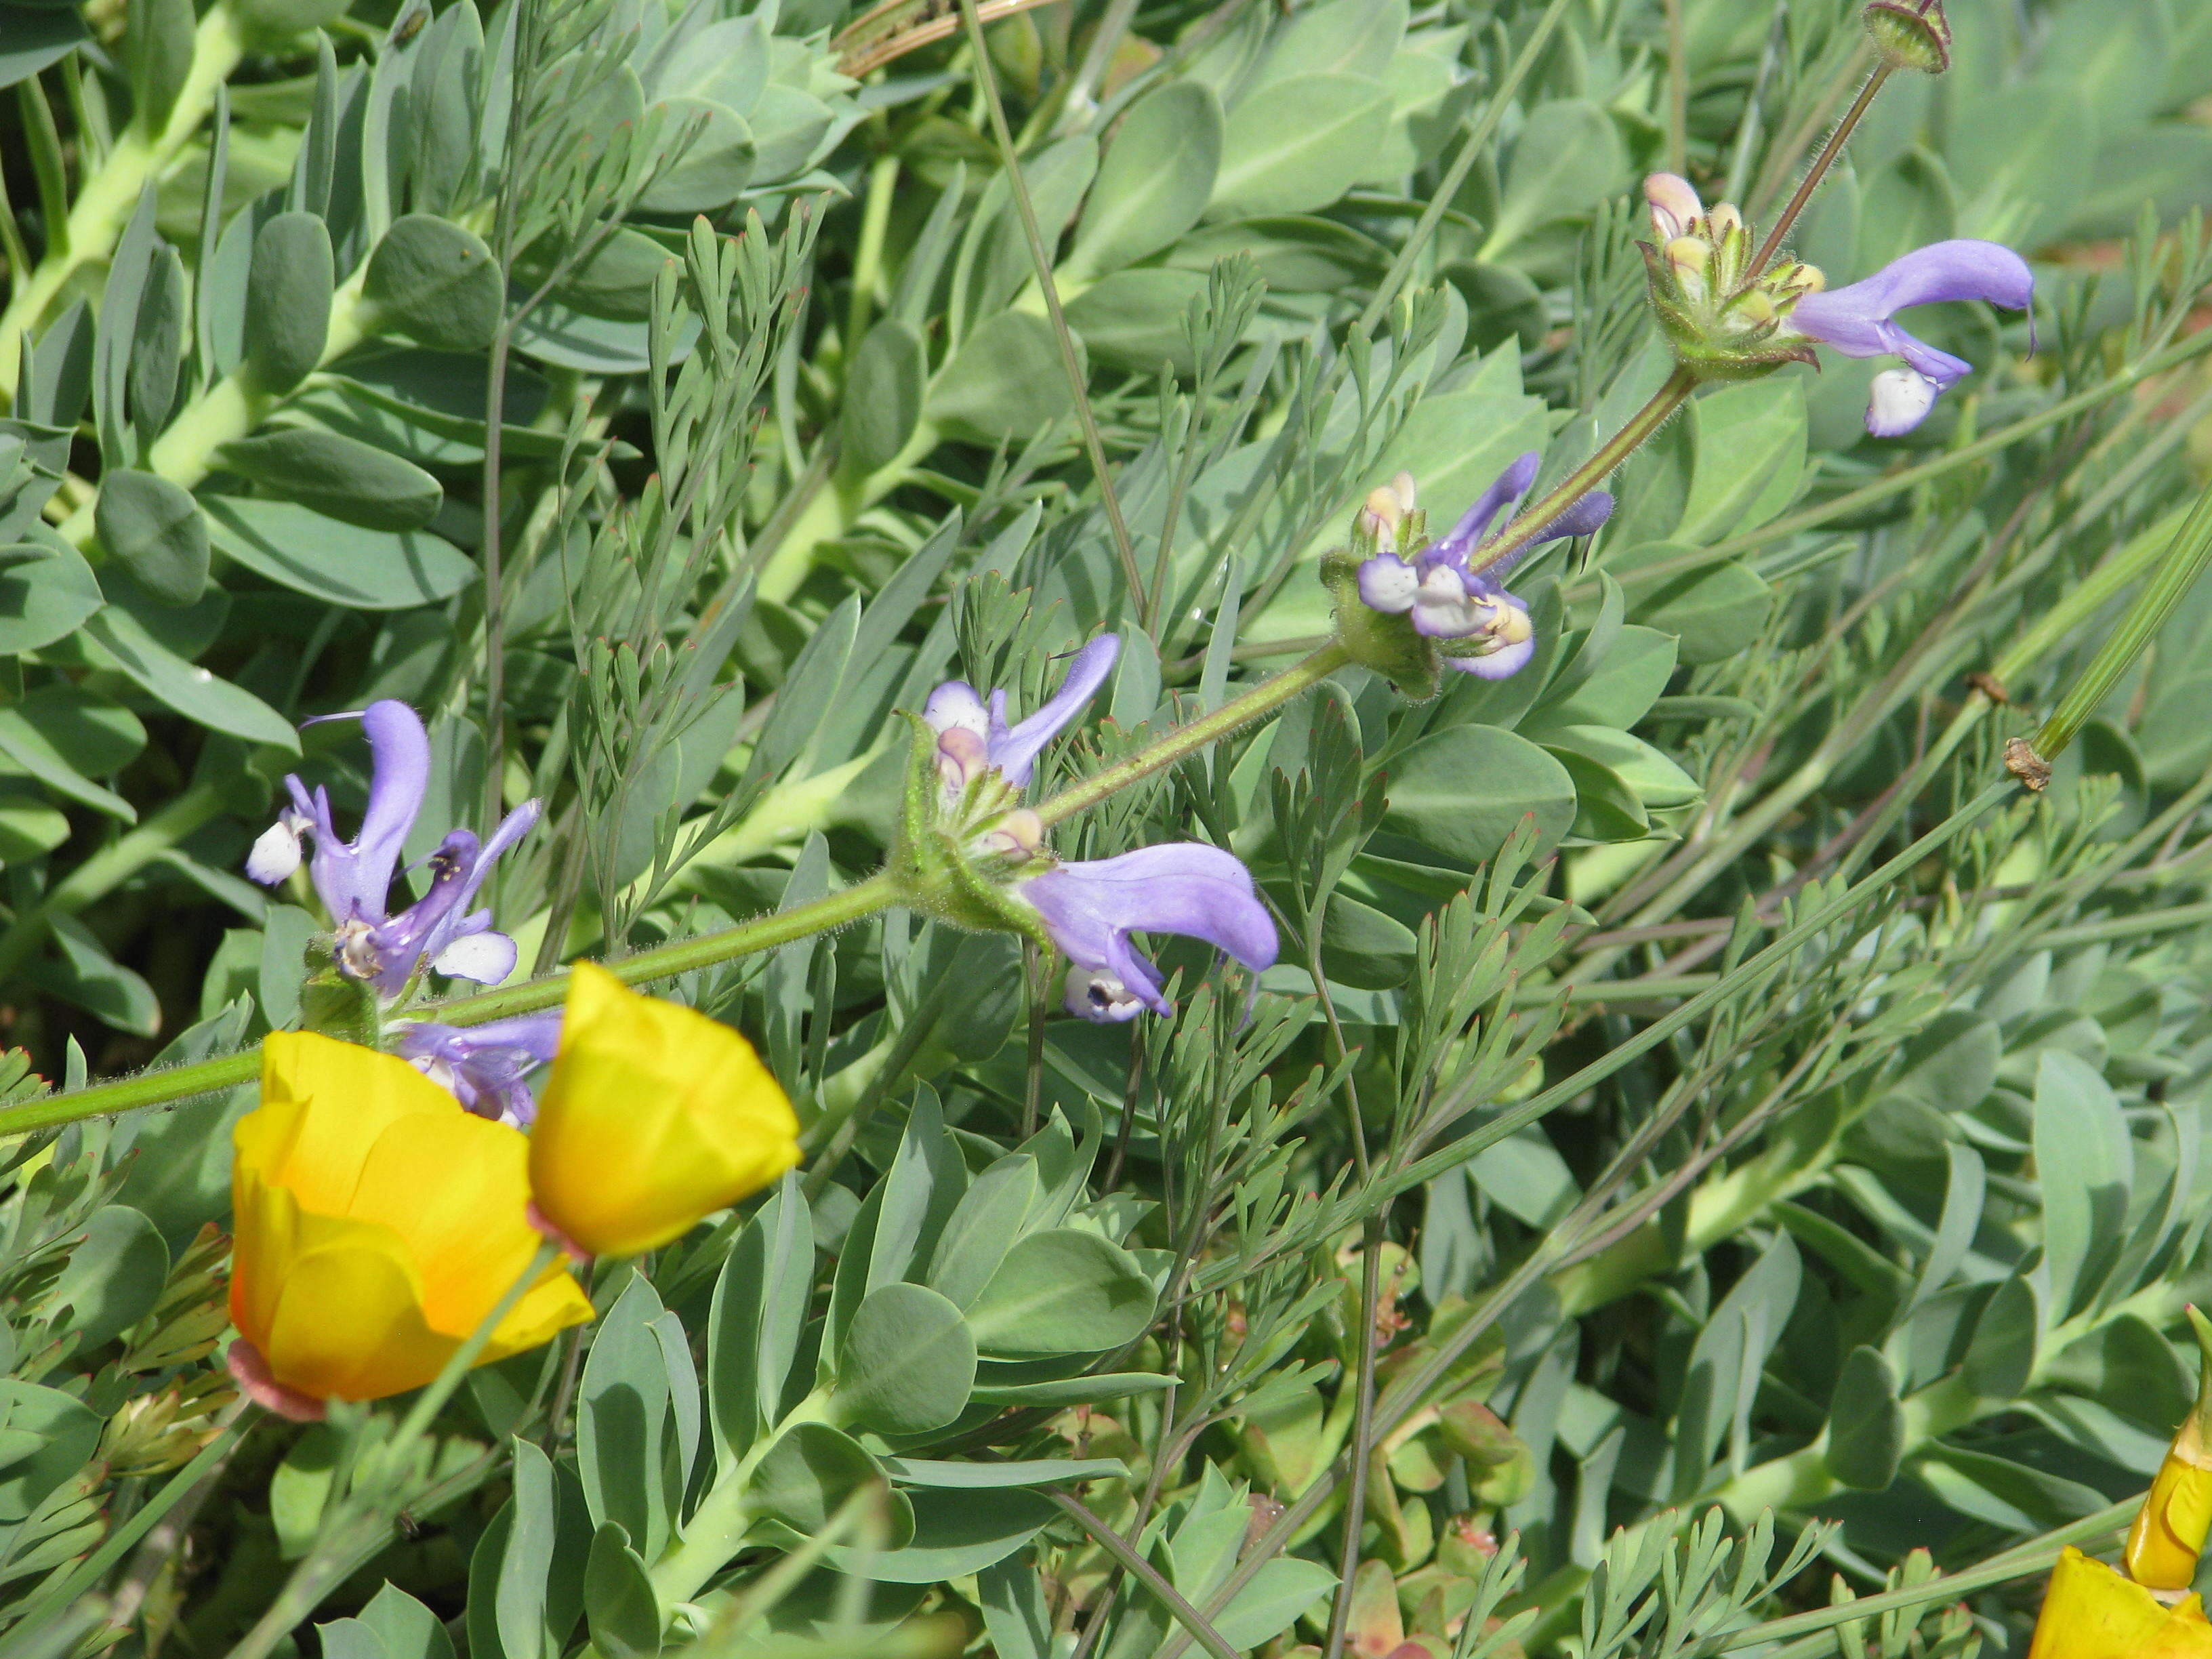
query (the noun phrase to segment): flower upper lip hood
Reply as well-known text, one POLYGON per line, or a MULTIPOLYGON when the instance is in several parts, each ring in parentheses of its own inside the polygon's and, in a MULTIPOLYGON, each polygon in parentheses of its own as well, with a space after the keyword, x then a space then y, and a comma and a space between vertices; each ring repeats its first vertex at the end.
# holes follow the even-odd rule
POLYGON ((1918 424, 1936 397, 1972 370, 1969 363, 1927 344, 1893 322, 1894 313, 1917 305, 1978 299, 2012 310, 2029 311, 2033 295, 2033 274, 2019 254, 1995 242, 1956 238, 1928 245, 1907 253, 1861 282, 1839 289, 1807 294, 1797 301, 1789 319, 1798 331, 1852 357, 1898 356, 1915 380, 1898 381, 1869 405, 1868 426, 1877 435, 1893 435, 1918 424))
MULTIPOLYGON (((299 867, 303 835, 314 842, 309 876, 337 932, 337 966, 349 976, 369 981, 386 995, 398 994, 426 962, 434 971, 484 983, 504 981, 516 965, 517 948, 510 936, 492 930, 489 911, 468 908, 497 859, 538 822, 540 803, 527 800, 507 814, 486 842, 465 828, 450 830, 428 860, 433 878, 424 896, 394 916, 386 908, 399 858, 428 794, 432 756, 427 731, 412 708, 388 698, 374 702, 359 714, 373 757, 368 797, 358 836, 348 842, 337 834, 326 789, 310 792, 295 775, 284 779, 293 805, 255 842, 246 865, 248 875, 267 885, 284 881, 299 867)), ((356 716, 322 716, 309 724, 356 716)))
POLYGON ((1200 843, 1172 843, 1140 848, 1105 860, 1059 864, 1021 882, 1015 890, 1037 911, 1052 938, 1072 963, 1065 1001, 1069 1012, 1096 1022, 1127 1021, 1144 1008, 1170 1014, 1158 969, 1130 943, 1135 931, 1177 933, 1205 940, 1257 973, 1273 964, 1279 949, 1276 928, 1243 864, 1229 851, 1200 843))
POLYGON ((1049 741, 1074 720, 1107 678, 1118 658, 1119 636, 1109 633, 1088 642, 1076 653, 1058 692, 1029 717, 1011 727, 1006 719, 1006 693, 994 689, 987 701, 967 682, 955 680, 938 685, 925 704, 922 719, 939 735, 940 769, 945 775, 948 795, 956 797, 969 780, 985 769, 995 769, 1015 788, 1028 785, 1036 757, 1049 741))
POLYGON ((471 1112, 526 1129, 535 1117, 535 1101, 525 1079, 535 1066, 550 1062, 556 1055, 562 1025, 560 1012, 523 1015, 468 1028, 424 1021, 406 1025, 398 1036, 395 1050, 435 1081, 450 1089, 471 1112))

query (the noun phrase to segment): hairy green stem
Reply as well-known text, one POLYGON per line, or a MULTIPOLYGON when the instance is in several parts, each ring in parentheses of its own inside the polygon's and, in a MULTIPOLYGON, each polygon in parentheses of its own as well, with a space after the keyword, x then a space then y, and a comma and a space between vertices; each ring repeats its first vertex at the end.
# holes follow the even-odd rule
POLYGON ((1054 824, 1267 714, 1351 661, 1350 653, 1334 640, 1284 672, 1254 686, 1208 714, 1172 732, 1143 750, 1066 788, 1037 806, 1038 816, 1046 825, 1054 824))
POLYGON ((1839 155, 1848 138, 1893 71, 1892 66, 1885 62, 1875 67, 1769 231, 1747 270, 1746 283, 1755 279, 1778 252, 1788 233, 1803 210, 1824 176, 1839 155))
POLYGON ((217 88, 226 82, 244 52, 238 22, 226 5, 217 3, 200 19, 195 32, 191 63, 161 131, 149 136, 136 122, 122 134, 95 173, 85 181, 45 260, 16 284, 0 320, 0 398, 12 398, 20 363, 17 339, 35 326, 77 270, 109 255, 148 184, 158 179, 212 109, 217 88))
POLYGON ((1637 448, 1650 439, 1690 396, 1699 381, 1694 371, 1679 365, 1650 400, 1583 464, 1546 495, 1516 517, 1498 537, 1482 546, 1483 558, 1474 568, 1478 574, 1498 565, 1525 548, 1549 523, 1600 483, 1637 448))
MULTIPOLYGON (((726 929, 642 951, 609 965, 609 970, 630 985, 667 979, 846 925, 898 902, 898 891, 888 875, 881 873, 811 903, 757 918, 726 929)), ((258 1049, 94 1085, 0 1110, 0 1137, 96 1116, 173 1103, 252 1081, 260 1072, 258 1049)), ((525 984, 492 990, 410 1011, 414 1015, 468 1026, 557 1006, 566 995, 568 973, 564 970, 525 984)))

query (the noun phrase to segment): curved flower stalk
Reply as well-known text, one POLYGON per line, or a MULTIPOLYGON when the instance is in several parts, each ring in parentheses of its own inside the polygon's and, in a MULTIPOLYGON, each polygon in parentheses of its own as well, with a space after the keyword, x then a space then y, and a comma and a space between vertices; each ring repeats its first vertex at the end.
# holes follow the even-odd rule
MULTIPOLYGON (((528 1142, 513 1128, 471 1115, 404 1060, 316 1034, 278 1032, 264 1042, 262 1103, 237 1124, 233 1176, 234 1254, 229 1311, 240 1335, 228 1354, 232 1373, 257 1403, 295 1419, 320 1418, 328 1400, 374 1401, 428 1384, 515 1285, 540 1246, 529 1221, 528 1142)), ((592 1316, 592 1304, 574 1279, 556 1266, 546 1268, 495 1328, 478 1364, 528 1349, 592 1316)))
POLYGON ((2014 310, 2028 310, 2033 301, 2033 276, 2020 255, 1994 242, 1957 238, 1917 248, 1861 282, 1831 291, 1817 268, 1789 259, 1754 275, 1748 229, 1731 204, 1706 208, 1687 180, 1663 172, 1649 176, 1644 186, 1657 246, 1642 243, 1654 304, 1681 364, 1705 379, 1752 379, 1791 361, 1814 362, 1814 342, 1852 357, 1898 356, 1902 366, 1878 373, 1871 390, 1866 427, 1875 436, 1894 436, 1917 427, 1941 393, 1972 370, 1971 364, 1926 344, 1895 322, 1895 313, 1917 305, 1976 299, 2014 310))
POLYGON ((360 718, 368 740, 373 761, 368 799, 358 836, 349 842, 337 834, 325 789, 309 792, 295 774, 284 779, 293 803, 255 842, 245 866, 249 877, 268 886, 285 881, 300 867, 303 836, 314 842, 309 876, 334 925, 333 957, 339 973, 388 997, 398 995, 426 965, 437 973, 494 985, 506 979, 514 968, 518 948, 511 937, 491 929, 489 911, 468 908, 498 857, 535 825, 541 806, 529 800, 507 815, 486 842, 465 828, 450 830, 428 860, 433 878, 424 896, 393 915, 386 908, 399 857, 428 793, 430 763, 428 735, 416 712, 396 700, 380 700, 356 715, 328 715, 315 720, 360 718))
POLYGON ((2212 1626, 2197 1595, 2179 1595, 2194 1580, 2212 1518, 2212 1325, 2191 1306, 2187 1310, 2203 1357, 2198 1401, 2176 1435, 2130 1530, 2119 1571, 2068 1547, 2054 1569, 2033 1635, 2028 1659, 2212 1659, 2212 1626))
POLYGON ((984 697, 966 682, 948 682, 933 690, 916 723, 902 842, 892 863, 908 902, 958 926, 1019 933, 1069 960, 1064 1002, 1069 1012, 1100 1024, 1126 1021, 1144 1010, 1171 1014, 1158 969, 1131 941, 1134 933, 1172 933, 1203 939, 1256 972, 1273 964, 1279 945, 1273 920, 1243 864, 1231 852, 1196 842, 1156 845, 1104 860, 1061 861, 1044 845, 1042 821, 1019 800, 1042 747, 1072 721, 1103 684, 1118 653, 1118 637, 1108 634, 1079 651, 1059 693, 1029 719, 1009 726, 1002 690, 984 697))
POLYGON ((1532 451, 1519 457, 1499 475, 1442 538, 1425 542, 1425 516, 1415 509, 1415 483, 1405 472, 1371 494, 1354 520, 1352 550, 1324 558, 1322 575, 1335 593, 1340 633, 1359 661, 1383 673, 1409 697, 1434 696, 1441 668, 1497 680, 1510 676, 1532 660, 1536 641, 1527 604, 1500 584, 1529 550, 1546 542, 1592 533, 1607 521, 1615 503, 1611 494, 1594 489, 1567 505, 1524 539, 1486 560, 1482 556, 1498 515, 1525 495, 1536 476, 1540 457, 1532 451))

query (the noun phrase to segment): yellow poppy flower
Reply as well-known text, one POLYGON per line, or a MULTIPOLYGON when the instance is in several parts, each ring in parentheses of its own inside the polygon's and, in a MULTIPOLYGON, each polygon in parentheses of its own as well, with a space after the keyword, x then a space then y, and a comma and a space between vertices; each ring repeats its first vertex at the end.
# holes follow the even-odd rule
POLYGON ((538 1210, 547 1224, 580 1250, 594 1255, 631 1255, 672 1242, 702 1217, 775 1182, 798 1162, 798 1122, 784 1092, 746 1041, 730 1029, 686 1007, 632 993, 605 969, 579 963, 570 980, 559 1050, 530 1135, 529 1170, 538 1210))
MULTIPOLYGON (((376 1400, 428 1383, 514 1285, 541 1244, 528 1219, 527 1143, 518 1130, 474 1115, 404 1060, 311 1033, 274 1033, 264 1041, 262 1103, 235 1127, 234 1169, 234 1256, 229 1308, 242 1340, 232 1354, 232 1369, 261 1403, 296 1416, 314 1416, 327 1399, 376 1400)), ((588 1298, 563 1267, 550 1266, 497 1327, 478 1364, 527 1349, 593 1316, 588 1298)))
POLYGON ((2028 1659, 2212 1659, 2212 1626, 2195 1594, 2170 1608, 2147 1589, 2069 1546, 2054 1569, 2033 1635, 2028 1659))

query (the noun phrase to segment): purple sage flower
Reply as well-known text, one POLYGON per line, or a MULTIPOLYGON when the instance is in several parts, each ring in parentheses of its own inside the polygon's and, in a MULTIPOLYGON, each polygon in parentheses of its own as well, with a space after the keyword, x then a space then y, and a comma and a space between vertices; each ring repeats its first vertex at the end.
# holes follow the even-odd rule
POLYGON ((924 707, 923 719, 939 735, 939 767, 945 781, 946 804, 955 804, 972 780, 994 769, 1017 789, 1029 784, 1036 759, 1046 744, 1079 714, 1110 673, 1118 654, 1119 637, 1109 633, 1090 641, 1075 653, 1059 692, 1028 718, 1010 727, 1006 718, 1006 693, 994 689, 985 700, 967 681, 950 681, 935 688, 924 707))
POLYGON ((358 837, 349 842, 337 835, 325 789, 308 791, 296 775, 285 777, 292 804, 254 843, 245 865, 249 877, 269 886, 284 881, 301 866, 302 836, 313 839, 310 879, 330 914, 337 936, 336 957, 340 970, 388 995, 398 994, 425 963, 437 973, 495 985, 514 971, 518 950, 512 938, 491 929, 489 911, 468 908, 496 860, 538 821, 540 804, 529 800, 508 814, 485 842, 467 829, 450 831, 427 860, 433 876, 425 896, 395 915, 386 908, 401 851, 427 795, 430 763, 428 736, 417 714, 403 702, 381 699, 358 714, 321 716, 320 720, 361 719, 373 759, 368 798, 358 837))
POLYGON ((1526 552, 1546 541, 1592 533, 1607 520, 1614 504, 1610 494, 1595 490, 1579 498, 1545 525, 1528 543, 1485 570, 1473 563, 1500 511, 1525 494, 1536 475, 1540 457, 1534 451, 1519 457, 1480 495, 1445 537, 1421 549, 1409 562, 1393 553, 1380 553, 1361 563, 1357 577, 1360 598, 1370 610, 1408 617, 1416 633, 1438 642, 1438 655, 1449 667, 1492 679, 1506 678, 1527 665, 1535 646, 1526 604, 1491 578, 1504 576, 1526 552))
POLYGON ((535 1119, 535 1100, 526 1081, 532 1071, 556 1058, 562 1018, 558 1012, 517 1017, 468 1029, 425 1021, 406 1026, 398 1040, 398 1052, 457 1097, 471 1113, 526 1129, 535 1119))
POLYGON ((1896 313, 1916 305, 1978 299, 2012 310, 2027 310, 2033 300, 2033 277, 2025 261, 2009 248, 1984 240, 1957 239, 1931 244, 1909 252, 1861 282, 1835 290, 1808 293, 1797 300, 1789 319, 1798 331, 1854 358, 1893 356, 1902 359, 1904 367, 1883 370, 1874 380, 1865 422, 1870 434, 1887 438, 1911 430, 1926 416, 1938 395, 1971 371, 1971 365, 1915 337, 1893 320, 1896 313))
POLYGON ((1105 860, 1062 863, 1019 882, 1012 890, 1036 908, 1051 935, 1072 964, 1066 981, 1065 1005, 1070 1012, 1097 1023, 1127 1022, 1146 1008, 1164 1016, 1174 1011, 1161 992, 1160 972, 1129 940, 1133 932, 1178 933, 1208 942, 1256 973, 1273 964, 1279 950, 1276 928, 1244 866, 1234 854, 1215 847, 1186 842, 1148 847, 1105 860))

